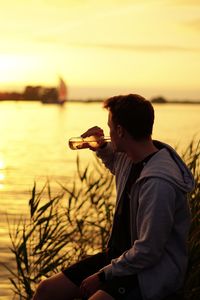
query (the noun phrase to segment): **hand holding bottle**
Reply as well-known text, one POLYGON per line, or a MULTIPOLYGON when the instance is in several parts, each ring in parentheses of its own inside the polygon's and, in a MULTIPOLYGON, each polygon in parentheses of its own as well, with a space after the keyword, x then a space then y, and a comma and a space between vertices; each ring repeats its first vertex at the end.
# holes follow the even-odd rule
POLYGON ((93 126, 95 127, 90 128, 79 137, 75 137, 70 139, 69 142, 69 147, 74 150, 83 149, 88 148, 94 151, 95 151, 101 147, 105 144, 110 141, 110 137, 105 137, 104 134, 103 130, 99 127, 97 126, 93 126))

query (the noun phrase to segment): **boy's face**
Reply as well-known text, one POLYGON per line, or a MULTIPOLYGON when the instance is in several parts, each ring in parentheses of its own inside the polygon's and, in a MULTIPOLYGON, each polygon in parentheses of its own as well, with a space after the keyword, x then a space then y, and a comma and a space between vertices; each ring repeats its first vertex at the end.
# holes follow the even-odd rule
POLYGON ((112 113, 110 112, 109 111, 108 120, 108 126, 110 130, 110 135, 112 143, 113 150, 119 152, 123 152, 121 148, 121 139, 119 127, 122 127, 119 125, 117 125, 113 123, 112 117, 112 113))

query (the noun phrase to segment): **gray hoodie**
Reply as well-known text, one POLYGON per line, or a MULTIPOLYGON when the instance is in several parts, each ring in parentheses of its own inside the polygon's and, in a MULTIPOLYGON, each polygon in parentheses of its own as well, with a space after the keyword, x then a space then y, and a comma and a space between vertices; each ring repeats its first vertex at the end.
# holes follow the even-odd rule
MULTIPOLYGON (((187 266, 187 242, 190 220, 190 216, 187 195, 194 187, 194 180, 191 173, 185 164, 175 151, 168 145, 154 141, 155 145, 159 143, 164 147, 153 156, 145 165, 139 177, 132 187, 130 194, 130 228, 132 244, 131 248, 102 269, 105 273, 106 279, 109 279, 115 276, 123 276, 137 274, 142 294, 144 300, 160 300, 179 289, 183 283, 184 278, 187 266)), ((106 167, 115 175, 117 195, 116 204, 116 210, 120 201, 132 164, 132 162, 126 154, 120 153, 114 153, 110 143, 105 148, 98 151, 97 156, 101 158, 106 167)))

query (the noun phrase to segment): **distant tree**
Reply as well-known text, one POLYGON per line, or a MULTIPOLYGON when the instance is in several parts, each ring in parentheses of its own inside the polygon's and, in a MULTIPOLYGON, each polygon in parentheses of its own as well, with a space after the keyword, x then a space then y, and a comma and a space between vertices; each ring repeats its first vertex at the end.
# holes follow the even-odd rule
POLYGON ((0 100, 22 100, 22 95, 21 93, 13 92, 3 92, 5 93, 0 93, 0 100))
POLYGON ((26 86, 24 91, 23 96, 24 100, 40 100, 42 87, 40 86, 26 86))
POLYGON ((41 99, 39 99, 43 101, 42 102, 54 103, 54 102, 58 100, 58 92, 56 88, 45 88, 43 91, 42 96, 41 94, 41 99))
POLYGON ((167 101, 164 97, 160 96, 156 97, 155 97, 151 99, 151 102, 154 103, 167 103, 167 101))
POLYGON ((21 93, 13 92, 12 92, 8 95, 10 96, 8 100, 22 100, 22 94, 21 93))

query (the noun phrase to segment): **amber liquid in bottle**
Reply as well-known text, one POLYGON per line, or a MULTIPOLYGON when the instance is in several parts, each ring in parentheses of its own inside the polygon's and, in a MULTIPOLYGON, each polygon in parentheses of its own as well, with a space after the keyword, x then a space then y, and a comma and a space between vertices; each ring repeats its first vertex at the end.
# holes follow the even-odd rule
POLYGON ((109 142, 111 141, 110 137, 104 136, 91 136, 83 138, 81 137, 74 137, 70 138, 68 143, 70 148, 70 149, 74 150, 85 149, 90 147, 95 148, 99 148, 99 146, 104 144, 105 142, 109 142))

